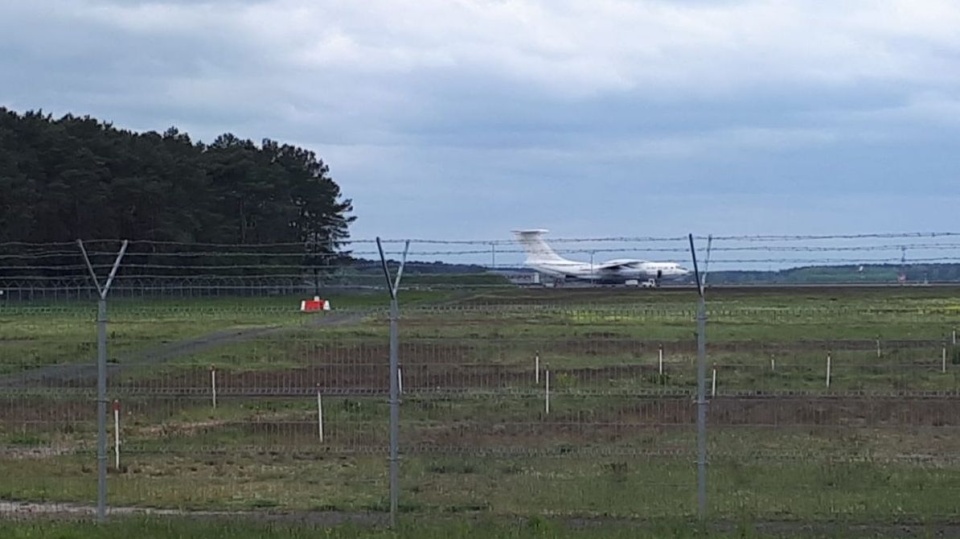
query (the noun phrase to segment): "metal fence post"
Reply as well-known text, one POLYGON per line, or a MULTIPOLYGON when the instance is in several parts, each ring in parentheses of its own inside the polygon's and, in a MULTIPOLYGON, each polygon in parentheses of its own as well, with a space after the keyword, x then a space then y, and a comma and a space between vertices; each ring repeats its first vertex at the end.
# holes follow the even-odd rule
POLYGON ((397 519, 399 494, 399 388, 398 325, 399 311, 397 293, 404 266, 409 245, 409 239, 406 243, 403 255, 395 281, 391 282, 389 271, 383 251, 380 238, 376 238, 387 286, 391 298, 390 307, 390 335, 389 373, 390 436, 389 463, 390 498, 390 525, 395 528, 397 519))
POLYGON ((706 312, 703 283, 699 272, 692 233, 689 238, 695 274, 698 296, 697 325, 697 346, 698 350, 697 367, 697 437, 698 455, 697 459, 698 477, 698 515, 701 520, 706 517, 707 507, 706 480, 706 463, 707 459, 706 440, 706 409, 707 405, 706 396, 706 351, 705 346, 706 312))
POLYGON ((390 471, 390 509, 391 525, 395 527, 398 509, 399 487, 399 369, 398 346, 398 322, 399 310, 397 300, 395 296, 391 299, 390 316, 390 346, 389 350, 390 380, 390 471))
POLYGON ((92 264, 83 245, 82 240, 77 241, 83 255, 84 259, 99 293, 97 322, 98 328, 98 338, 97 342, 98 354, 97 410, 98 422, 98 488, 97 521, 103 523, 106 518, 107 475, 107 436, 106 432, 107 410, 107 299, 107 295, 128 245, 128 241, 124 241, 120 251, 116 258, 106 283, 101 287, 92 264))
POLYGON ((706 394, 706 362, 705 340, 706 312, 704 299, 702 294, 699 299, 697 322, 698 345, 697 402, 698 458, 698 506, 700 519, 705 518, 707 509, 706 478, 706 463, 707 457, 706 440, 707 436, 706 427, 706 409, 707 405, 706 394))
POLYGON ((107 299, 101 295, 98 301, 98 315, 97 319, 98 331, 98 381, 97 385, 98 451, 97 457, 98 463, 98 499, 97 518, 102 523, 106 517, 106 499, 107 445, 106 436, 107 374, 106 370, 107 362, 107 299))

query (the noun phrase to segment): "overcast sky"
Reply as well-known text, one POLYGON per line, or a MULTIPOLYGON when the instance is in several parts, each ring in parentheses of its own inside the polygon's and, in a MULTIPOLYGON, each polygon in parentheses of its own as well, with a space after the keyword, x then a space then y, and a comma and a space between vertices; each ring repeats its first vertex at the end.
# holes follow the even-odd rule
POLYGON ((266 137, 316 150, 356 208, 355 238, 509 239, 513 228, 547 228, 554 237, 710 234, 806 234, 960 230, 960 2, 949 0, 857 1, 763 0, 413 0, 178 0, 35 0, 0 2, 0 106, 90 115, 129 129, 161 131, 173 125, 206 142, 225 131, 258 141, 266 137))

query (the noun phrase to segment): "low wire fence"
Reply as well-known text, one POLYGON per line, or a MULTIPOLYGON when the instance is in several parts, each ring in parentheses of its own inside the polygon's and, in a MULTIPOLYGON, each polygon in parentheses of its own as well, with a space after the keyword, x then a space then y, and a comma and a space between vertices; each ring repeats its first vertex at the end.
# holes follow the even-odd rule
MULTIPOLYGON (((707 431, 697 433, 697 295, 693 285, 683 283, 658 289, 537 286, 450 282, 400 288, 398 295, 399 477, 391 484, 389 295, 373 276, 348 285, 324 284, 320 291, 330 310, 303 310, 315 291, 309 278, 294 292, 249 286, 244 294, 108 296, 106 331, 105 454, 98 447, 97 287, 88 282, 83 295, 9 298, 0 312, 0 454, 7 476, 0 491, 6 512, 95 512, 100 498, 99 465, 105 464, 106 514, 148 509, 176 512, 263 513, 346 513, 380 521, 391 514, 391 487, 397 488, 399 518, 457 513, 532 516, 749 519, 768 521, 889 521, 954 519, 960 414, 960 349, 956 341, 959 308, 953 287, 795 288, 706 287, 707 431), (698 509, 697 434, 707 437, 706 516, 698 509)), ((123 288, 122 262, 114 290, 123 288)))

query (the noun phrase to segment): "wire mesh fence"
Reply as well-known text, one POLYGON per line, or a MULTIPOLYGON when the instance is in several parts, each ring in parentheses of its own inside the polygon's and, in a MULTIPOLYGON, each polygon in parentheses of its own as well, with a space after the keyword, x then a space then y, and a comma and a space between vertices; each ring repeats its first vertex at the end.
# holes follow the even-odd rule
MULTIPOLYGON (((6 475, 0 495, 11 512, 27 502, 33 511, 64 511, 78 506, 92 512, 98 501, 98 457, 107 457, 107 506, 110 511, 152 508, 176 511, 389 513, 390 363, 389 299, 381 269, 371 262, 324 268, 322 280, 308 268, 297 276, 262 277, 275 271, 270 262, 237 264, 237 257, 257 258, 267 250, 246 246, 222 250, 237 255, 194 265, 196 275, 126 276, 123 262, 107 302, 107 453, 98 456, 97 286, 60 266, 22 263, 4 267, 0 338, 0 455, 6 475), (30 272, 59 273, 24 290, 30 272), (331 310, 304 308, 318 291, 331 310), (223 278, 219 264, 244 274, 223 278)), ((460 273, 438 274, 433 263, 412 262, 401 279, 398 348, 400 513, 418 515, 472 513, 650 518, 697 516, 697 294, 689 282, 655 288, 582 286, 489 280, 493 257, 508 265, 509 248, 497 244, 490 263, 462 263, 460 273)), ((900 265, 887 287, 726 287, 714 279, 723 257, 711 259, 707 300, 707 517, 809 521, 917 519, 954 519, 960 406, 960 347, 955 340, 960 308, 953 286, 902 286, 900 265)), ((152 257, 155 272, 190 253, 209 252, 205 246, 175 246, 152 257)), ((480 255, 476 246, 436 242, 423 252, 480 255)), ((815 239, 804 238, 791 256, 820 261, 815 239)), ((950 259, 954 246, 939 235, 928 259, 950 259)), ((770 242, 741 238, 757 257, 768 257, 770 242)), ((645 239, 638 246, 666 249, 674 241, 645 239)), ((905 238, 882 239, 895 249, 905 238)), ((272 246, 271 254, 295 252, 272 246)), ((725 246, 714 238, 714 255, 725 246)))

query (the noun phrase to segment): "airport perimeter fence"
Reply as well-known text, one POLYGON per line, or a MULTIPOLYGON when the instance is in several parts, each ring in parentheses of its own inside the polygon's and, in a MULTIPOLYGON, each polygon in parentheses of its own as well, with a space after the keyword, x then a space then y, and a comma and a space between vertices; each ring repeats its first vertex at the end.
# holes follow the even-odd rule
MULTIPOLYGON (((519 248, 485 242, 383 242, 388 276, 397 287, 397 332, 391 336, 390 296, 376 243, 357 243, 354 250, 369 261, 304 271, 295 246, 129 245, 104 294, 120 243, 84 242, 97 281, 69 273, 87 270, 79 246, 3 246, 0 313, 0 507, 6 516, 68 512, 101 517, 148 509, 182 513, 336 515, 371 521, 454 514, 823 522, 949 521, 957 517, 960 399, 959 288, 928 277, 948 270, 960 247, 953 234, 804 237, 694 238, 699 275, 705 277, 706 332, 698 334, 698 293, 693 281, 663 282, 660 289, 535 281, 518 269, 519 248), (834 286, 738 285, 723 270, 772 263, 803 266, 854 264, 853 281, 834 286), (438 273, 433 258, 463 264, 458 275, 438 273), (701 336, 705 351, 703 378, 697 379, 701 336), (906 242, 923 256, 904 261, 906 242), (877 267, 883 249, 893 262, 877 267), (398 370, 390 372, 391 343, 398 370)), ((620 259, 655 252, 692 268, 688 237, 556 240, 558 253, 620 259)))

